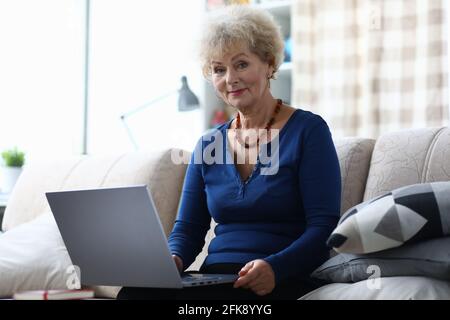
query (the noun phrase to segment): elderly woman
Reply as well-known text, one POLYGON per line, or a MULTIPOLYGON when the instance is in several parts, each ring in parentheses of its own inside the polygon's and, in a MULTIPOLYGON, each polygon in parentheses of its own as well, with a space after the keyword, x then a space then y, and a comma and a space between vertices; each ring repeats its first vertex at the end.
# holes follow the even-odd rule
POLYGON ((169 239, 169 245, 180 272, 189 267, 201 250, 212 218, 216 221, 215 238, 211 241, 206 259, 199 271, 206 273, 224 273, 239 274, 235 283, 180 289, 123 288, 118 298, 150 298, 193 299, 198 298, 251 299, 255 298, 278 299, 295 299, 313 288, 309 274, 329 257, 325 241, 336 225, 339 217, 341 188, 339 165, 329 128, 321 117, 310 112, 290 107, 271 94, 270 84, 283 60, 283 41, 279 28, 267 12, 249 6, 233 6, 209 19, 201 45, 201 56, 204 74, 212 83, 217 94, 224 102, 237 110, 236 117, 199 141, 187 169, 178 216, 169 239), (233 159, 230 161, 199 161, 212 142, 216 144, 214 159, 233 159), (261 155, 268 150, 268 160, 263 163, 261 155), (265 170, 268 164, 272 165, 272 170, 265 170))

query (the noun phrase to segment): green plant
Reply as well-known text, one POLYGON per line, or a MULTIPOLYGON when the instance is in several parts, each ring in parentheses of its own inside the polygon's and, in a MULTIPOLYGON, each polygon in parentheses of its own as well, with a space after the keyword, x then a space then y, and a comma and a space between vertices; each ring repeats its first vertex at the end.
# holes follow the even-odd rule
POLYGON ((25 156, 24 152, 18 150, 17 147, 12 148, 14 149, 5 150, 1 155, 4 161, 6 166, 13 167, 22 167, 24 164, 25 160, 25 156))

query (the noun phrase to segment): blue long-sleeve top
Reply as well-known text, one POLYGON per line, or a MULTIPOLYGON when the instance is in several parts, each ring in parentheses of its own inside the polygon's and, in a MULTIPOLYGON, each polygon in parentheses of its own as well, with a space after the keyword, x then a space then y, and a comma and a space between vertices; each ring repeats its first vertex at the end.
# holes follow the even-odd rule
POLYGON ((330 131, 325 121, 320 116, 297 108, 279 132, 278 139, 278 149, 270 142, 266 145, 268 157, 261 157, 261 151, 252 174, 247 181, 243 182, 233 162, 232 152, 228 145, 226 132, 232 121, 220 126, 202 137, 196 146, 186 172, 178 214, 172 231, 169 237, 169 244, 172 254, 179 255, 186 269, 202 250, 207 232, 210 227, 211 217, 216 221, 215 236, 209 246, 205 264, 224 263, 246 263, 255 259, 263 259, 271 265, 277 283, 289 277, 305 277, 328 258, 329 249, 326 245, 326 240, 338 222, 340 210, 341 182, 339 163, 330 131), (273 174, 268 173, 269 167, 273 174))

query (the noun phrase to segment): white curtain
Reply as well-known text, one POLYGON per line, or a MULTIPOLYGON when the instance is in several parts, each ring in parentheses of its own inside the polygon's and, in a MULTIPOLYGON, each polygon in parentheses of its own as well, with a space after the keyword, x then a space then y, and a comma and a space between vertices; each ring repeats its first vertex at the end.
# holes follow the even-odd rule
POLYGON ((335 136, 363 136, 375 138, 384 132, 414 127, 444 126, 449 124, 448 75, 448 36, 447 32, 448 18, 444 0, 391 0, 387 1, 375 0, 342 0, 338 1, 316 0, 297 0, 293 8, 294 56, 294 105, 320 114, 329 124, 335 136))

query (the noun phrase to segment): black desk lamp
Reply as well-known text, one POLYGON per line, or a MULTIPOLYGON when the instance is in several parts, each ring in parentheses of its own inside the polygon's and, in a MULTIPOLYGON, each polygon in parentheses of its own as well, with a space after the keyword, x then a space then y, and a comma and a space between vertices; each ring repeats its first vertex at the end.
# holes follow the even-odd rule
POLYGON ((139 148, 130 129, 126 122, 127 118, 132 115, 140 112, 148 107, 153 105, 158 102, 171 96, 178 92, 178 111, 191 111, 199 108, 200 106, 199 101, 197 97, 190 89, 188 85, 186 76, 182 76, 181 81, 183 86, 178 90, 170 92, 132 110, 124 114, 120 117, 123 124, 128 134, 130 139, 135 147, 136 151, 139 148))

